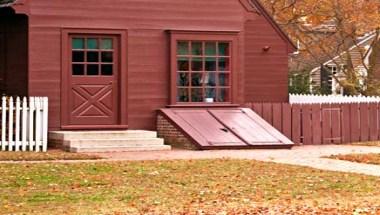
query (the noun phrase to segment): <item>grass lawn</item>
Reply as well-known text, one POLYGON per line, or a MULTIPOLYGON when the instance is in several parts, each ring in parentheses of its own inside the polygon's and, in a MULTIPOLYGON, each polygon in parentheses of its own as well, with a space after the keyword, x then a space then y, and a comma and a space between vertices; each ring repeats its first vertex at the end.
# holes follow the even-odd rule
POLYGON ((133 162, 64 164, 0 164, 0 213, 5 214, 137 214, 243 214, 265 213, 280 214, 286 213, 295 214, 308 214, 312 213, 325 214, 352 214, 354 211, 380 213, 380 178, 368 176, 323 171, 301 167, 252 161, 236 160, 201 160, 197 161, 133 162))
POLYGON ((46 153, 26 152, 14 152, 0 151, 0 161, 42 161, 61 160, 88 160, 101 159, 100 157, 92 155, 73 153, 65 152, 61 150, 57 150, 53 149, 54 150, 50 150, 46 153))
POLYGON ((350 154, 346 155, 334 155, 327 158, 342 160, 343 160, 360 163, 371 164, 380 165, 380 154, 350 154))

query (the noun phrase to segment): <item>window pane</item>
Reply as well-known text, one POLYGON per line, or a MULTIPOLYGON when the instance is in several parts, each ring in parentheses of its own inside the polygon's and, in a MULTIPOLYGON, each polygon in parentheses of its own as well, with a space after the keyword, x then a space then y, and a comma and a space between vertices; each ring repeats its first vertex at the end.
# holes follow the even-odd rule
POLYGON ((191 76, 191 80, 192 80, 191 82, 192 86, 199 87, 197 86, 202 86, 202 73, 192 73, 191 76))
POLYGON ((205 102, 215 102, 216 100, 216 89, 214 88, 206 88, 205 95, 205 102))
POLYGON ((206 73, 205 78, 206 81, 205 82, 206 86, 216 86, 216 73, 206 73))
POLYGON ((218 67, 219 65, 219 71, 230 71, 230 59, 228 58, 219 58, 219 62, 218 67))
POLYGON ((229 74, 225 73, 220 73, 219 76, 219 86, 230 86, 229 74))
POLYGON ((178 68, 176 69, 179 71, 189 71, 190 67, 189 69, 189 58, 178 58, 177 65, 178 68))
POLYGON ((219 88, 218 90, 218 94, 217 101, 220 102, 228 102, 230 101, 229 94, 229 89, 227 88, 219 88))
POLYGON ((84 75, 85 71, 84 73, 84 65, 80 64, 73 64, 72 67, 72 75, 76 76, 77 75, 84 75))
POLYGON ((189 86, 189 73, 178 73, 177 78, 177 86, 189 86))
POLYGON ((102 56, 102 60, 100 61, 105 62, 113 62, 113 52, 102 52, 101 54, 102 56))
POLYGON ((72 41, 72 49, 84 49, 84 39, 82 38, 73 38, 72 41))
POLYGON ((227 41, 177 41, 177 48, 176 52, 177 56, 177 72, 176 76, 177 92, 177 102, 193 102, 197 103, 204 102, 208 103, 219 102, 230 102, 231 86, 231 49, 231 43, 227 41))
POLYGON ((101 49, 106 50, 112 50, 113 48, 113 40, 110 38, 104 38, 106 39, 102 39, 101 42, 101 49))
POLYGON ((98 39, 94 38, 91 38, 87 39, 87 49, 98 49, 98 39))
POLYGON ((73 51, 72 54, 72 62, 82 62, 86 61, 84 59, 84 52, 82 51, 73 51))
POLYGON ((192 55, 203 55, 202 48, 202 42, 192 42, 192 55))
POLYGON ((177 45, 177 54, 180 55, 189 55, 189 42, 178 42, 177 45))
POLYGON ((194 102, 203 102, 203 92, 202 88, 196 88, 194 89, 195 88, 191 89, 191 101, 194 102))
POLYGON ((112 76, 113 74, 113 65, 101 65, 101 75, 106 76, 112 76))
POLYGON ((216 58, 206 58, 205 66, 205 70, 208 71, 216 71, 216 68, 217 62, 216 58))
POLYGON ((229 43, 219 43, 219 56, 228 56, 230 55, 229 50, 229 43))
POLYGON ((99 62, 99 53, 97 52, 87 52, 87 62, 99 62))
POLYGON ((192 61, 192 71, 202 71, 203 69, 203 65, 202 58, 193 58, 192 61))
POLYGON ((178 88, 177 95, 177 102, 189 102, 189 92, 187 88, 180 88, 179 90, 178 88))
POLYGON ((89 64, 91 65, 87 65, 87 75, 92 76, 100 75, 99 74, 99 65, 95 64, 89 64))
POLYGON ((216 56, 216 50, 217 50, 216 46, 216 42, 208 42, 207 41, 206 46, 205 52, 207 56, 216 56))

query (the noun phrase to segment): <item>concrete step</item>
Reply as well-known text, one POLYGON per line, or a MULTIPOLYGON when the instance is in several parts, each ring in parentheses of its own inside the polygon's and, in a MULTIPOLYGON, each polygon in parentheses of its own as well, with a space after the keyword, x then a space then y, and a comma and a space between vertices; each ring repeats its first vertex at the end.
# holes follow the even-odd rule
POLYGON ((49 132, 49 143, 63 148, 66 150, 73 152, 112 152, 135 151, 146 151, 169 150, 172 148, 168 145, 164 145, 164 140, 160 138, 157 138, 157 132, 153 131, 127 130, 129 131, 67 131, 49 132))
POLYGON ((62 143, 66 147, 82 147, 87 148, 94 147, 92 148, 105 147, 139 147, 144 146, 148 147, 150 146, 152 147, 157 146, 164 145, 164 140, 159 138, 133 138, 115 139, 111 138, 113 139, 95 139, 67 140, 62 143))
POLYGON ((70 153, 71 152, 82 153, 93 153, 112 152, 123 152, 142 151, 162 151, 171 150, 171 147, 167 145, 158 145, 154 146, 147 146, 131 147, 127 146, 123 147, 73 147, 69 148, 70 153))
POLYGON ((94 139, 92 140, 101 139, 112 139, 135 138, 156 138, 157 136, 157 132, 153 131, 130 130, 126 131, 122 131, 63 131, 49 132, 49 139, 53 141, 77 140, 88 139, 94 139))

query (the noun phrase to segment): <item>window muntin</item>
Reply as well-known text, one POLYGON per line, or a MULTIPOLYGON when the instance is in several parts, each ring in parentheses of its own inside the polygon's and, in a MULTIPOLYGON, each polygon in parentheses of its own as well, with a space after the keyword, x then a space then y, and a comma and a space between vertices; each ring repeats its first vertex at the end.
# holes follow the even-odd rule
POLYGON ((231 102, 231 47, 231 42, 227 41, 202 41, 180 40, 176 42, 176 74, 176 89, 177 94, 176 99, 177 103, 200 103, 204 102, 211 103, 226 103, 231 102))
POLYGON ((115 38, 106 36, 90 36, 73 35, 71 38, 71 71, 73 76, 111 76, 114 74, 115 64, 115 52, 114 48, 115 44, 115 38))

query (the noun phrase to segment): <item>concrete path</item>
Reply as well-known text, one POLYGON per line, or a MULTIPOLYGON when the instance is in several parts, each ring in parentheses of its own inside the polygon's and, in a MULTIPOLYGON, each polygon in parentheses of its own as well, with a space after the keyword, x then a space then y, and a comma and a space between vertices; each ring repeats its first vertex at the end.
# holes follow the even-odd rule
POLYGON ((380 176, 380 165, 370 165, 330 159, 320 158, 332 155, 358 153, 380 153, 380 147, 355 146, 345 145, 324 145, 322 146, 303 146, 295 147, 291 150, 228 150, 206 151, 199 151, 177 150, 168 151, 146 152, 134 152, 112 153, 95 153, 95 155, 99 155, 113 161, 131 161, 154 160, 168 160, 191 159, 216 159, 220 158, 239 159, 247 159, 280 163, 305 166, 325 170, 337 171, 355 173, 377 176, 380 176))

